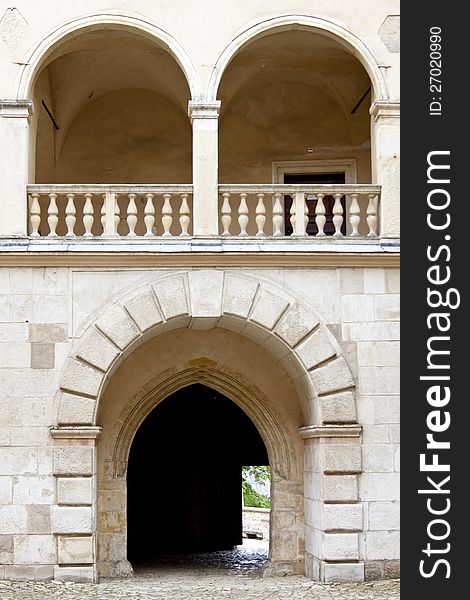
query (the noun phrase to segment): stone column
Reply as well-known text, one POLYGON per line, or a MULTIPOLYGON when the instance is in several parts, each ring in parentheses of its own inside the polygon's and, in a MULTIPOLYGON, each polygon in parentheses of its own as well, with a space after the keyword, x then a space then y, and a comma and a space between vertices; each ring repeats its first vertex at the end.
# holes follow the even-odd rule
POLYGON ((400 212, 399 208, 400 188, 400 174, 399 170, 400 152, 400 111, 399 104, 394 102, 374 101, 370 109, 371 119, 371 135, 372 181, 382 186, 379 212, 380 224, 379 231, 382 238, 398 238, 400 234, 399 226, 400 212))
POLYGON ((92 426, 68 426, 51 429, 51 434, 54 439, 54 474, 56 482, 56 504, 52 507, 51 518, 51 529, 57 540, 57 564, 54 569, 54 579, 60 581, 97 582, 96 505, 96 441, 101 432, 101 428, 92 426))
POLYGON ((220 101, 206 102, 205 103, 190 101, 188 107, 188 112, 192 122, 193 134, 193 232, 194 236, 214 236, 219 234, 218 201, 218 118, 220 107, 220 101))
POLYGON ((28 182, 29 144, 29 121, 33 111, 33 106, 31 100, 0 100, 0 236, 14 237, 27 235, 27 201, 26 186, 28 182))
POLYGON ((307 576, 314 580, 329 582, 364 580, 364 563, 360 555, 360 535, 363 530, 362 504, 359 500, 358 479, 361 469, 361 448, 360 441, 361 427, 357 425, 325 425, 304 427, 300 429, 300 434, 304 439, 305 472, 304 491, 305 526, 305 571, 307 576))

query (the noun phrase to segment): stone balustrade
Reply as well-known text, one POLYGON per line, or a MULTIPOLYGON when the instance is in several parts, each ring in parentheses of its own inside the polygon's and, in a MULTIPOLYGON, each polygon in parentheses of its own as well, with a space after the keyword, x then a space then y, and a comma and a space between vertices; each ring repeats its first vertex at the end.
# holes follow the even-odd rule
POLYGON ((221 236, 254 237, 270 236, 279 237, 289 235, 296 237, 311 235, 317 238, 328 237, 365 237, 374 238, 378 236, 379 203, 381 190, 380 186, 367 184, 309 185, 282 185, 219 185, 219 211, 221 236), (284 213, 289 208, 288 220, 284 213))
MULTIPOLYGON (((28 186, 29 237, 34 238, 145 238, 193 237, 193 197, 191 185, 93 185, 39 184, 28 186)), ((288 237, 343 238, 378 238, 380 186, 367 184, 316 185, 252 185, 219 185, 218 230, 211 235, 238 238, 288 237)))
POLYGON ((28 185, 29 214, 29 234, 31 238, 44 237, 52 238, 61 237, 69 238, 82 237, 87 238, 98 237, 109 238, 124 237, 129 238, 142 237, 146 238, 161 237, 189 237, 192 233, 192 185, 53 185, 28 185))

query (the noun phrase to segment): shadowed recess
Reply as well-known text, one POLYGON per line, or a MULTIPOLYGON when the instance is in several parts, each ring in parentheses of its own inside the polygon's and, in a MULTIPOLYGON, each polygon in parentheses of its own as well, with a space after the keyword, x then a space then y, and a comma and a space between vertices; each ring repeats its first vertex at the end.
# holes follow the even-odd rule
POLYGON ((133 563, 175 553, 227 550, 242 542, 242 490, 241 467, 245 465, 268 465, 267 451, 259 433, 247 415, 228 398, 204 385, 194 384, 174 393, 153 410, 138 430, 131 449, 128 471, 128 558, 133 563), (149 483, 149 470, 152 475, 149 483))

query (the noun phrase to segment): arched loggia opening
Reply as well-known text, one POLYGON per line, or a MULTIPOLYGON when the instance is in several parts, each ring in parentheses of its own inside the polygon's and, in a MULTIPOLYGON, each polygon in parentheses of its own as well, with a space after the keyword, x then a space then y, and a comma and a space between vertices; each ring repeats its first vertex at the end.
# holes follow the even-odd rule
MULTIPOLYGON (((219 158, 220 184, 292 184, 313 185, 371 184, 373 178, 371 154, 371 121, 369 111, 374 95, 371 79, 358 58, 336 39, 309 27, 293 26, 288 29, 281 27, 271 29, 247 41, 234 55, 222 75, 217 95, 221 102, 219 158)), ((339 211, 331 191, 323 197, 326 221, 321 234, 332 235, 335 231, 333 216, 339 211)), ((318 195, 308 191, 306 198, 308 211, 307 235, 316 235, 319 229, 315 219, 318 195)), ((291 235, 295 226, 291 221, 293 194, 283 196, 283 218, 282 233, 291 235)), ((343 220, 341 229, 335 234, 350 235, 349 215, 350 197, 344 195, 341 199, 343 220)), ((360 217, 359 235, 367 235, 366 219, 367 197, 358 197, 359 207, 354 208, 360 217)), ((266 203, 266 221, 271 222, 273 208, 266 203)), ((257 199, 249 196, 248 207, 254 212, 250 204, 257 199)), ((247 231, 254 235, 257 228, 247 231)))
POLYGON ((187 216, 191 213, 192 151, 192 131, 186 108, 192 92, 185 72, 166 44, 157 37, 139 28, 119 23, 98 22, 78 29, 58 40, 49 50, 35 73, 31 87, 31 97, 36 108, 31 123, 29 158, 29 183, 37 185, 30 199, 31 209, 30 228, 32 235, 70 236, 161 235, 178 235, 192 230, 187 216), (183 222, 169 216, 181 208, 183 222), (150 219, 145 225, 144 215, 150 219))
POLYGON ((154 408, 137 431, 130 452, 127 475, 128 559, 135 568, 144 562, 157 561, 168 555, 232 550, 243 543, 242 506, 242 466, 247 465, 269 465, 267 451, 259 432, 246 414, 232 401, 222 394, 202 384, 193 384, 175 392, 154 408))
POLYGON ((50 53, 36 76, 32 94, 37 109, 34 119, 36 134, 31 141, 34 167, 34 180, 38 183, 178 183, 191 181, 191 127, 186 113, 191 91, 182 69, 168 51, 155 40, 138 33, 134 30, 103 25, 86 28, 58 43, 50 53))

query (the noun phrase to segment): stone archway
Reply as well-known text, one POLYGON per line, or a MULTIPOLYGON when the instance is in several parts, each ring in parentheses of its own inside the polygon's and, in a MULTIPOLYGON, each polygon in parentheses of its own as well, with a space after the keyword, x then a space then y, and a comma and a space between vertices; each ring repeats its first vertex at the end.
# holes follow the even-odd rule
POLYGON ((207 87, 207 97, 210 101, 216 99, 219 85, 226 68, 237 53, 248 44, 261 37, 279 31, 293 29, 303 29, 324 35, 337 41, 355 56, 362 64, 366 70, 371 80, 375 95, 377 101, 386 102, 390 100, 390 95, 388 83, 381 65, 382 61, 370 50, 366 43, 352 32, 339 24, 322 18, 301 14, 284 14, 254 22, 237 34, 224 49, 218 58, 207 87))
MULTIPOLYGON (((305 571, 308 576, 320 580, 364 579, 364 568, 359 553, 359 533, 362 528, 357 486, 361 466, 359 438, 361 429, 357 423, 353 379, 340 347, 330 332, 306 304, 285 290, 242 272, 228 272, 214 269, 188 271, 166 276, 132 291, 103 310, 86 330, 76 345, 64 368, 56 400, 57 418, 52 434, 55 439, 54 466, 58 489, 57 504, 53 509, 53 530, 58 538, 58 562, 56 578, 97 579, 96 541, 96 439, 100 433, 96 418, 99 404, 108 383, 122 362, 137 348, 148 340, 169 331, 184 328, 200 331, 221 328, 233 331, 263 347, 288 375, 295 386, 303 415, 303 424, 298 435, 305 439, 304 454, 305 571)), ((270 447, 279 449, 283 444, 273 439, 270 447)), ((264 411, 259 408, 253 410, 255 420, 264 411)))
MULTIPOLYGON (((272 476, 272 503, 271 520, 275 534, 271 543, 269 561, 266 571, 270 573, 304 573, 304 555, 303 474, 302 455, 296 448, 293 432, 289 430, 264 393, 240 373, 227 366, 202 357, 163 371, 152 379, 132 397, 115 419, 113 430, 106 432, 100 440, 97 449, 99 456, 97 471, 98 507, 98 573, 104 576, 127 576, 131 571, 126 554, 126 508, 125 504, 127 467, 131 447, 134 437, 150 413, 162 402, 176 392, 197 383, 202 384, 222 394, 241 408, 257 429, 267 450, 272 476), (109 497, 110 490, 120 499, 110 504, 106 499, 100 506, 99 496, 109 497)), ((175 422, 175 439, 179 435, 178 426, 175 422)))
POLYGON ((199 79, 195 67, 183 46, 168 32, 138 15, 122 13, 112 13, 107 10, 100 13, 91 14, 74 19, 56 28, 43 38, 29 53, 25 58, 16 83, 16 97, 19 99, 31 97, 32 89, 36 76, 49 56, 56 47, 68 39, 85 31, 99 28, 129 30, 138 35, 150 38, 167 50, 175 59, 181 68, 186 78, 191 91, 191 98, 196 99, 201 96, 199 79))

